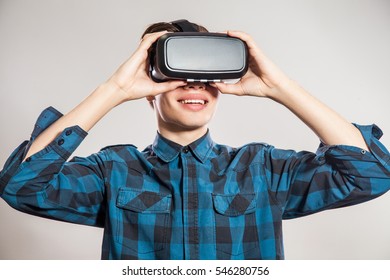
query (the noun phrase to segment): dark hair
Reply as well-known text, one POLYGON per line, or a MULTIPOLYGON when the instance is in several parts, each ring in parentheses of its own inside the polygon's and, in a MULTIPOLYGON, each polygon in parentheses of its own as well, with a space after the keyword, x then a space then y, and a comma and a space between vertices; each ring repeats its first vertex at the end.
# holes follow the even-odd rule
MULTIPOLYGON (((143 38, 146 34, 155 32, 164 31, 175 32, 179 32, 180 30, 174 25, 168 22, 160 22, 152 24, 151 25, 147 27, 147 28, 142 35, 141 38, 143 38)), ((203 26, 193 23, 192 24, 197 28, 198 32, 208 32, 208 30, 203 26)))

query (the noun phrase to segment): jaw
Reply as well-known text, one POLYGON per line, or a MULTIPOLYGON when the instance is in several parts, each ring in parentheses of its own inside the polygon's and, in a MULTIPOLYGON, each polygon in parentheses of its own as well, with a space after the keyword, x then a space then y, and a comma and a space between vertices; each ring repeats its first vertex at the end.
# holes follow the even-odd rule
POLYGON ((194 108, 188 108, 192 105, 185 105, 188 107, 173 115, 162 115, 157 113, 158 126, 167 129, 178 132, 179 131, 183 131, 196 130, 203 127, 206 127, 211 119, 210 114, 205 114, 204 109, 194 108))
POLYGON ((177 105, 163 111, 159 111, 160 108, 156 108, 156 115, 158 127, 160 132, 164 131, 181 134, 179 133, 188 133, 192 132, 196 135, 202 136, 207 130, 208 125, 213 115, 213 110, 211 107, 199 108, 199 105, 192 105, 174 104, 177 105))

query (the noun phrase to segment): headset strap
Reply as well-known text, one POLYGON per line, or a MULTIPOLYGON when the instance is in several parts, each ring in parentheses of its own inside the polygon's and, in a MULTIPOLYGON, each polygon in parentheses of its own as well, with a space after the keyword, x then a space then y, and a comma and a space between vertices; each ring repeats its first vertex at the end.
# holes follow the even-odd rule
POLYGON ((178 28, 181 32, 198 32, 198 30, 194 24, 184 19, 180 20, 178 20, 171 22, 171 24, 178 28))

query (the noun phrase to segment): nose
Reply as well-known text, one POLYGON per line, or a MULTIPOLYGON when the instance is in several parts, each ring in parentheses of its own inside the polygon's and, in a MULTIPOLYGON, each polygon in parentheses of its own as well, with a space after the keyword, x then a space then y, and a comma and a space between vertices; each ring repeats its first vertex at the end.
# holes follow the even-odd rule
POLYGON ((187 90, 190 89, 201 90, 205 90, 206 88, 206 84, 201 82, 188 82, 183 88, 187 90))

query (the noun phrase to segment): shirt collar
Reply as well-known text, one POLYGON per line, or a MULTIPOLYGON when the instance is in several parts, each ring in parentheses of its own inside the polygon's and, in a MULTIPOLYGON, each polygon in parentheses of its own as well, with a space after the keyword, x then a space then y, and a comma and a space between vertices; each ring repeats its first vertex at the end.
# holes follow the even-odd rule
POLYGON ((153 150, 157 156, 165 162, 169 162, 175 159, 180 153, 186 149, 188 149, 199 161, 203 163, 207 158, 211 150, 214 145, 213 141, 208 130, 206 134, 201 137, 187 146, 183 146, 179 144, 169 140, 164 137, 159 133, 157 133, 156 137, 152 146, 153 150))

